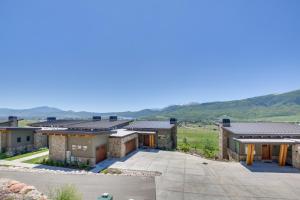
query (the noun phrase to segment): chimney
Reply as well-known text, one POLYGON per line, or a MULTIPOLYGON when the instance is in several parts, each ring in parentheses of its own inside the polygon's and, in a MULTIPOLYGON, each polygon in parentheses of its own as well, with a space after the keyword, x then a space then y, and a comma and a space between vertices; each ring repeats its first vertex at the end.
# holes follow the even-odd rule
POLYGON ((230 127, 231 126, 231 122, 230 119, 223 119, 222 121, 223 127, 230 127))
POLYGON ((175 118, 170 118, 170 124, 177 124, 177 119, 175 118))
POLYGON ((47 121, 50 122, 56 121, 56 117, 47 117, 47 121))
POLYGON ((110 116, 109 119, 109 121, 117 121, 118 120, 117 116, 110 116))
POLYGON ((93 121, 101 121, 102 117, 101 119, 101 116, 93 116, 92 120, 93 118, 93 121))
POLYGON ((10 128, 11 127, 18 127, 18 118, 15 116, 9 116, 8 118, 10 128))

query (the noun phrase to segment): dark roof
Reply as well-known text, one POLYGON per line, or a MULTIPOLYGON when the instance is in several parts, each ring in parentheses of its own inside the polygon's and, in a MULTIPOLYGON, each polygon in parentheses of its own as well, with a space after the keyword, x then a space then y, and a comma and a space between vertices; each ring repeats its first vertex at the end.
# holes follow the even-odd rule
POLYGON ((39 130, 39 128, 27 127, 0 127, 0 130, 39 130))
POLYGON ((258 123, 231 123, 230 127, 223 127, 223 129, 227 130, 232 133, 236 134, 251 135, 300 135, 300 125, 288 123, 266 123, 260 122, 258 123))
POLYGON ((73 129, 87 129, 104 130, 109 130, 113 129, 120 128, 127 125, 132 121, 130 120, 118 120, 114 121, 106 120, 101 120, 97 121, 91 121, 78 123, 66 126, 68 127, 66 128, 73 129))
POLYGON ((175 126, 174 124, 170 124, 170 121, 136 121, 125 127, 124 128, 133 130, 144 129, 170 129, 174 127, 175 126))
POLYGON ((92 135, 90 136, 97 135, 108 134, 111 132, 103 131, 85 131, 79 130, 81 131, 76 130, 72 130, 66 129, 68 130, 39 130, 36 132, 41 133, 48 135, 83 135, 81 136, 88 135, 92 135))
POLYGON ((40 122, 29 124, 30 126, 35 127, 69 127, 67 126, 79 123, 89 121, 87 120, 56 120, 52 121, 46 121, 40 122))

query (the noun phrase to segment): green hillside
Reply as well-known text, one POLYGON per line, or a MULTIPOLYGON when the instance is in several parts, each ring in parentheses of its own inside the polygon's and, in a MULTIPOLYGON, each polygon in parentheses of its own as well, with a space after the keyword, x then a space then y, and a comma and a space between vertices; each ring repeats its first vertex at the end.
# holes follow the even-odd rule
POLYGON ((240 100, 224 102, 215 102, 209 103, 188 105, 178 106, 171 106, 161 110, 153 114, 146 116, 139 116, 145 118, 159 119, 164 118, 175 117, 180 120, 199 121, 205 121, 216 120, 226 116, 231 118, 235 120, 244 121, 296 121, 300 121, 300 90, 282 94, 274 95, 270 95, 240 100))
POLYGON ((153 119, 157 120, 162 119, 167 119, 171 117, 175 117, 182 121, 210 121, 217 120, 224 117, 229 117, 234 120, 243 121, 279 121, 300 122, 300 90, 276 95, 269 95, 240 100, 221 102, 217 102, 198 104, 197 103, 185 105, 177 105, 171 106, 161 109, 147 109, 135 112, 99 113, 66 111, 55 108, 47 107, 47 106, 21 110, 4 108, 0 110, 0 119, 5 119, 10 115, 14 115, 26 119, 31 119, 35 120, 40 119, 44 119, 49 116, 56 116, 57 118, 84 119, 90 118, 95 115, 99 115, 106 117, 112 115, 118 115, 118 117, 144 119, 153 119))

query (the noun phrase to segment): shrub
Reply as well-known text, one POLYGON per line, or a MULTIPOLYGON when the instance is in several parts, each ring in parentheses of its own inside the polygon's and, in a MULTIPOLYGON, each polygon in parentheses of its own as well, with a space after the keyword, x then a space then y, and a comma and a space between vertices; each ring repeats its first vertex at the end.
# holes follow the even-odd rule
POLYGON ((82 200, 82 196, 77 190, 75 186, 71 185, 64 185, 63 187, 55 189, 52 191, 50 191, 50 195, 49 196, 51 200, 82 200))
POLYGON ((191 147, 190 146, 189 144, 179 144, 178 149, 181 151, 185 152, 189 152, 191 147))

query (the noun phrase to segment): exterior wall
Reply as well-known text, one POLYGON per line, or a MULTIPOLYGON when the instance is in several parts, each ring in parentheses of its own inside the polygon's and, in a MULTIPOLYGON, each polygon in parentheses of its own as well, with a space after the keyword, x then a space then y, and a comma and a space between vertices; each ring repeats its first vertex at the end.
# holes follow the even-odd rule
POLYGON ((296 144, 292 145, 292 166, 296 168, 300 169, 300 144, 296 144))
POLYGON ((35 133, 34 136, 34 148, 37 149, 43 148, 48 146, 48 136, 46 135, 41 134, 43 133, 35 133))
POLYGON ((128 135, 130 136, 119 138, 121 137, 115 137, 109 138, 109 154, 111 157, 115 157, 120 158, 125 156, 126 154, 126 148, 125 143, 133 139, 135 139, 136 143, 136 147, 138 147, 138 134, 131 134, 133 135, 128 135))
POLYGON ((229 155, 227 149, 228 134, 230 134, 225 130, 223 129, 221 125, 220 124, 219 141, 219 158, 222 159, 229 159, 229 155))
POLYGON ((61 136, 53 135, 49 135, 49 158, 52 160, 58 161, 62 161, 62 162, 66 161, 66 157, 67 143, 67 136, 61 136))
POLYGON ((171 135, 173 144, 172 148, 175 149, 177 148, 177 125, 175 125, 171 130, 171 135))
POLYGON ((157 132, 157 148, 162 149, 170 150, 173 149, 173 143, 172 138, 171 129, 159 129, 157 132))
POLYGON ((33 145, 34 141, 34 132, 31 130, 11 130, 10 133, 7 134, 7 145, 6 150, 8 155, 12 155, 26 151, 32 151, 34 147, 33 145), (17 143, 17 138, 21 138, 21 142, 17 143), (28 142, 27 140, 27 136, 31 138, 30 139, 28 142))
POLYGON ((0 151, 1 153, 6 151, 7 145, 7 134, 5 133, 0 133, 0 151))
POLYGON ((71 156, 70 161, 76 161, 82 163, 89 164, 87 165, 94 166, 96 163, 96 148, 103 145, 108 143, 108 134, 102 134, 104 135, 88 136, 68 136, 68 146, 67 150, 71 152, 71 156), (86 147, 86 149, 83 148, 86 147))

